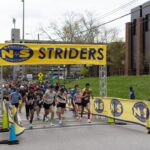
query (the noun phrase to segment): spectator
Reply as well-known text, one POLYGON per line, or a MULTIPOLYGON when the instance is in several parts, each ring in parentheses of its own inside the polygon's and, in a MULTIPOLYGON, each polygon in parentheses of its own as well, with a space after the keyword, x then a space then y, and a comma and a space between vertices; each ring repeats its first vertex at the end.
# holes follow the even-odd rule
POLYGON ((134 92, 133 87, 130 87, 130 91, 129 96, 130 99, 135 99, 135 96, 134 92))

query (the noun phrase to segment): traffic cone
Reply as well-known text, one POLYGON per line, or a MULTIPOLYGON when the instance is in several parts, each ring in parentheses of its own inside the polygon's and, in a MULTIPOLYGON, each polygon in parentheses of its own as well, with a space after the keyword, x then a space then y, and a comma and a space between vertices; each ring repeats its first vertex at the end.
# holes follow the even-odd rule
POLYGON ((9 140, 8 144, 11 145, 19 144, 19 140, 18 142, 15 132, 15 128, 13 123, 11 123, 10 130, 9 140))
POLYGON ((0 144, 4 144, 13 145, 19 144, 19 142, 16 137, 14 124, 12 123, 11 122, 10 131, 9 140, 6 140, 0 141, 0 144))
POLYGON ((112 118, 108 118, 107 123, 111 124, 115 124, 115 120, 112 118))
POLYGON ((2 129, 0 129, 0 132, 8 132, 9 131, 8 127, 9 129, 8 123, 8 119, 7 114, 4 110, 3 114, 2 127, 2 129))

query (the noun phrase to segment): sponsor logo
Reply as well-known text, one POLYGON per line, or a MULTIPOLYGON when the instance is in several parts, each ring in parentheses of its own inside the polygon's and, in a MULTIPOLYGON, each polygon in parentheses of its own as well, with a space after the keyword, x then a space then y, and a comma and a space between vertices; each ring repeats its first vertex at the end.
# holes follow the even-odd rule
POLYGON ((8 62, 16 63, 21 62, 23 62, 30 59, 33 55, 33 50, 30 48, 26 46, 18 44, 13 44, 5 46, 0 49, 0 57, 4 60, 8 62))
POLYGON ((149 117, 149 109, 148 109, 146 104, 142 102, 139 102, 135 103, 132 109, 133 114, 135 118, 136 118, 140 121, 142 122, 146 122, 149 117))
POLYGON ((98 113, 102 113, 104 110, 104 103, 101 99, 97 98, 94 100, 94 107, 96 112, 98 113))
POLYGON ((116 99, 112 99, 110 106, 111 112, 114 117, 118 117, 122 115, 123 111, 123 107, 120 101, 116 99))

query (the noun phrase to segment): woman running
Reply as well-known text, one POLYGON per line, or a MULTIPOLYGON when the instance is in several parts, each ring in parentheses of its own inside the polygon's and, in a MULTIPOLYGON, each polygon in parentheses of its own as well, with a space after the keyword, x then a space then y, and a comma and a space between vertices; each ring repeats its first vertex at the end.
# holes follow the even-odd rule
POLYGON ((66 106, 67 98, 67 94, 66 94, 64 89, 62 88, 61 88, 57 95, 57 104, 58 112, 59 120, 59 124, 62 124, 62 117, 64 114, 64 113, 66 106))
POLYGON ((43 119, 44 122, 45 120, 45 118, 49 115, 47 114, 51 113, 51 117, 50 121, 51 119, 50 125, 53 126, 54 126, 53 122, 54 118, 54 108, 56 96, 56 91, 55 93, 54 88, 52 85, 48 87, 50 88, 48 89, 47 89, 43 97, 44 105, 45 113, 43 119))
POLYGON ((80 89, 79 88, 74 96, 75 108, 75 110, 77 118, 78 120, 79 118, 79 114, 81 111, 81 105, 82 97, 82 93, 80 89))

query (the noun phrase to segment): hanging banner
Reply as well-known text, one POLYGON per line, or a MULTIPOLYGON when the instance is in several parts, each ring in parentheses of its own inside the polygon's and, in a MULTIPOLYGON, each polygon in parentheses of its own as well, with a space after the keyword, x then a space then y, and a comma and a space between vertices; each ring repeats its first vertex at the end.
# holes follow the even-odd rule
POLYGON ((0 44, 0 64, 1 66, 14 65, 24 65, 51 64, 83 64, 102 65, 106 65, 106 45, 99 45, 73 44, 0 44))
POLYGON ((91 104, 92 114, 94 114, 104 116, 112 118, 115 118, 116 120, 120 120, 129 122, 137 124, 144 126, 148 128, 150 128, 150 101, 146 101, 142 100, 143 101, 137 100, 131 100, 115 98, 103 98, 97 97, 93 100, 92 99, 91 104))

